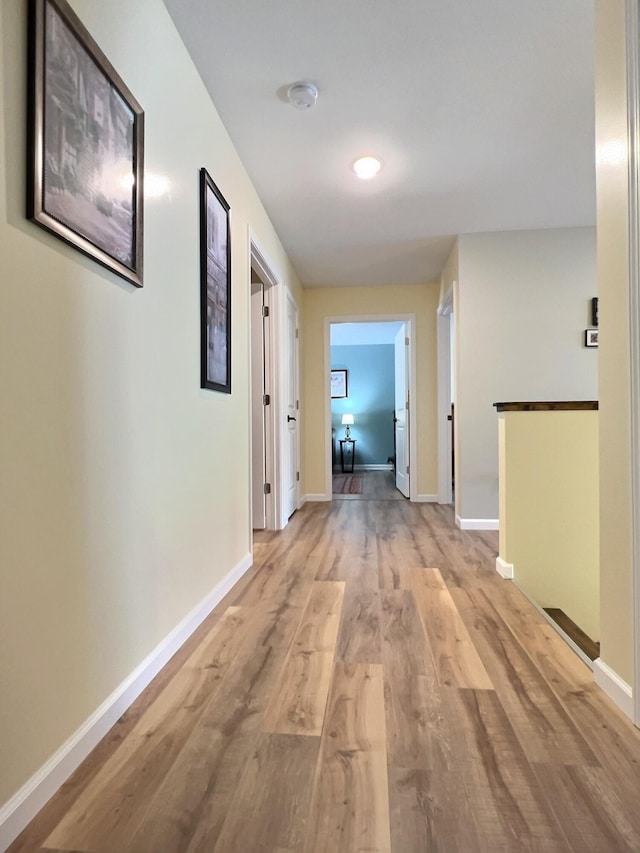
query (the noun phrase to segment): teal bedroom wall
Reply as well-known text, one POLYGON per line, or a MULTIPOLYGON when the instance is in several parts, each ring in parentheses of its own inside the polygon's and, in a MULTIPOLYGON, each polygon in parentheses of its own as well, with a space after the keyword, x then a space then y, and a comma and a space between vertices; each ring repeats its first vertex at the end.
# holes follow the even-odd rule
POLYGON ((348 369, 348 397, 331 400, 332 425, 336 430, 336 441, 344 436, 345 427, 340 424, 343 413, 353 413, 355 422, 350 435, 357 441, 355 465, 373 465, 386 464, 393 451, 394 369, 394 346, 390 344, 379 345, 331 346, 331 369, 348 369))

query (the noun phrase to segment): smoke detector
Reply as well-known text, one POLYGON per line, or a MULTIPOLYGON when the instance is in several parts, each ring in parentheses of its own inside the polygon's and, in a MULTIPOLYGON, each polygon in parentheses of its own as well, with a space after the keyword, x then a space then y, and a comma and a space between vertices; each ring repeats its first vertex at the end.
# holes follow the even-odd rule
POLYGON ((315 105, 318 95, 318 90, 316 86, 310 83, 304 82, 299 82, 291 85, 288 90, 287 95, 289 103, 296 109, 303 110, 311 109, 315 105))

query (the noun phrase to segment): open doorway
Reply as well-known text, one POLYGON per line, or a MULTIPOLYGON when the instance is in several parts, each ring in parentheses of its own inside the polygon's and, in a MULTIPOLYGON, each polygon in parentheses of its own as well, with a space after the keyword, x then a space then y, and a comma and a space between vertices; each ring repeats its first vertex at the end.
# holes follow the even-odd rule
POLYGON ((269 288, 263 280, 259 270, 255 268, 252 261, 251 272, 250 294, 251 342, 251 482, 252 504, 252 528, 256 530, 274 526, 274 512, 273 501, 275 469, 270 462, 273 457, 273 432, 270 411, 272 396, 270 385, 270 361, 271 357, 269 315, 269 288))
POLYGON ((329 368, 332 380, 328 403, 330 430, 329 456, 331 492, 334 497, 392 499, 412 496, 412 445, 410 400, 412 372, 411 319, 393 317, 372 318, 338 318, 328 321, 329 368))
POLYGON ((299 505, 299 390, 298 307, 291 293, 283 284, 249 229, 250 309, 251 416, 251 496, 253 529, 281 530, 286 526, 288 519, 299 505))
POLYGON ((285 527, 290 514, 288 510, 289 456, 290 437, 286 430, 290 390, 283 381, 283 377, 289 375, 288 364, 291 347, 285 333, 286 311, 284 290, 279 278, 250 231, 250 341, 251 375, 251 483, 252 529, 278 530, 285 527))

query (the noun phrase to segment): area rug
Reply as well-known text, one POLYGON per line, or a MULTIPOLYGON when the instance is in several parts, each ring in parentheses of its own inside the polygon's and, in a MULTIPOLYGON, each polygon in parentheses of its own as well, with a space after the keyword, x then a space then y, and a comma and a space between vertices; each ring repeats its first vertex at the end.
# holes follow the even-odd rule
POLYGON ((363 493, 363 475, 341 474, 333 476, 333 494, 346 495, 352 494, 357 495, 363 493))

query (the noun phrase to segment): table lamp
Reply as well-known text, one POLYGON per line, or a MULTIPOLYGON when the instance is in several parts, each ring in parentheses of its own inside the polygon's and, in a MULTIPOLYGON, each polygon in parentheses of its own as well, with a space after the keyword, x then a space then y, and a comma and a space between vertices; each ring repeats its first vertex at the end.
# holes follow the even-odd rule
POLYGON ((346 426, 345 435, 345 440, 350 440, 350 426, 354 424, 354 416, 351 414, 343 414, 341 423, 346 426))

